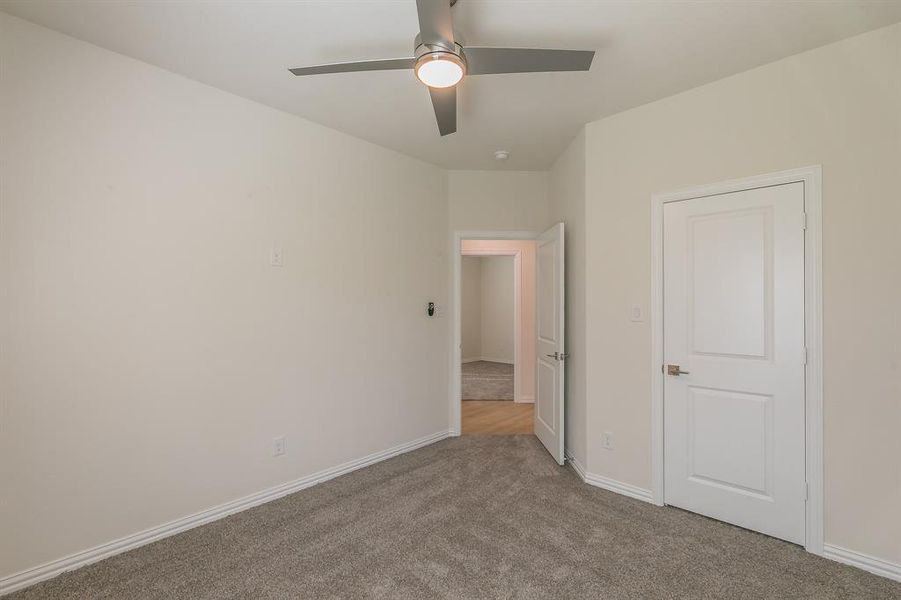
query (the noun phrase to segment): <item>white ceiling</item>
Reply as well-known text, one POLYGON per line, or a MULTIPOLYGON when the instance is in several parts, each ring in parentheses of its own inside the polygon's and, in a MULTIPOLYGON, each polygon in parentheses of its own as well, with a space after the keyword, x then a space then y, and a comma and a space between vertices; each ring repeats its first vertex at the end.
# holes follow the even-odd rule
POLYGON ((598 51, 590 72, 497 75, 472 77, 462 83, 457 134, 439 138, 427 91, 409 71, 323 75, 303 78, 290 75, 287 68, 336 61, 410 56, 418 25, 414 0, 243 1, 141 0, 0 0, 0 10, 228 91, 448 168, 541 170, 549 167, 582 125, 587 122, 809 49, 901 20, 901 1, 853 0, 592 1, 460 0, 453 11, 457 33, 469 45, 593 49, 598 51), (510 160, 499 164, 492 156, 497 148, 511 151, 510 160))

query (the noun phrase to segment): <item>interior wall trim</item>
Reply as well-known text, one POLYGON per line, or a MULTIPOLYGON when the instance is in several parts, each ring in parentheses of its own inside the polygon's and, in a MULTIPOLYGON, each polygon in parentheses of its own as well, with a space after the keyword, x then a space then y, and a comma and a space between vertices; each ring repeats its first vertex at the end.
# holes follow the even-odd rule
POLYGON ((635 499, 654 504, 653 494, 650 490, 599 475, 588 472, 578 459, 577 459, 567 450, 564 451, 566 460, 584 483, 635 499))
POLYGON ((586 478, 586 472, 584 467, 579 460, 572 455, 569 450, 565 449, 564 454, 566 460, 570 465, 582 481, 585 482, 586 478))
POLYGON ((635 499, 654 504, 653 494, 650 490, 629 484, 610 478, 586 472, 583 480, 588 484, 597 487, 635 499))
POLYGON ((16 591, 67 572, 205 524, 285 496, 362 468, 428 445, 449 437, 450 431, 442 430, 384 450, 249 495, 91 548, 43 564, 0 579, 0 596, 16 591))
POLYGON ((853 566, 877 575, 901 582, 901 565, 882 559, 827 543, 824 547, 823 557, 842 563, 853 566))
POLYGON ((502 363, 500 364, 511 364, 511 365, 515 364, 515 360, 511 360, 506 358, 493 357, 487 356, 481 356, 478 360, 480 361, 502 363))

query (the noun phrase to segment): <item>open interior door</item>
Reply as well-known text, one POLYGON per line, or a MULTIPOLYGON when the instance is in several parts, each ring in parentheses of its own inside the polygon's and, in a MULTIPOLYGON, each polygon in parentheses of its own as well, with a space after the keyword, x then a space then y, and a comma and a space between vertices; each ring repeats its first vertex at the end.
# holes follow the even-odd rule
POLYGON ((536 332, 537 338, 536 351, 537 357, 536 374, 537 380, 534 416, 534 432, 542 443, 560 465, 564 464, 564 361, 566 357, 564 346, 564 223, 558 223, 539 236, 537 243, 536 278, 537 322, 536 332))

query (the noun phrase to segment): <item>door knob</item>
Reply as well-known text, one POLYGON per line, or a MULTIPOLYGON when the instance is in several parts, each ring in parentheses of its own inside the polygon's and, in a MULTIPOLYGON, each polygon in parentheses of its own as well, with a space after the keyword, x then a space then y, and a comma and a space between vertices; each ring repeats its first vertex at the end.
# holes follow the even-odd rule
POLYGON ((678 376, 684 374, 690 374, 690 372, 681 370, 680 365, 674 365, 670 364, 666 366, 666 374, 673 376, 678 376))
POLYGON ((552 353, 554 354, 546 354, 546 356, 552 358, 556 360, 558 359, 559 353, 557 352, 552 353))

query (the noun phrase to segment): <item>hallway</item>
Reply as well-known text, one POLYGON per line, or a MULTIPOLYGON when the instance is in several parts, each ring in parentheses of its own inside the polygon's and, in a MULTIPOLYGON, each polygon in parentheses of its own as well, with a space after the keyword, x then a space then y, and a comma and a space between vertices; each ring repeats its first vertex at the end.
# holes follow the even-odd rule
POLYGON ((463 400, 462 405, 462 434, 489 434, 502 435, 529 434, 533 433, 533 404, 501 401, 463 400))

